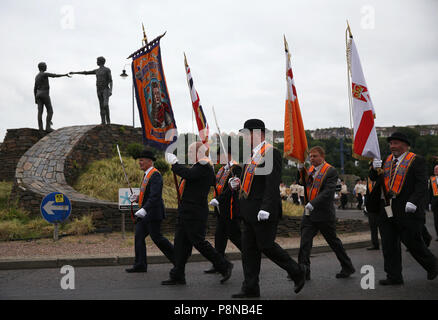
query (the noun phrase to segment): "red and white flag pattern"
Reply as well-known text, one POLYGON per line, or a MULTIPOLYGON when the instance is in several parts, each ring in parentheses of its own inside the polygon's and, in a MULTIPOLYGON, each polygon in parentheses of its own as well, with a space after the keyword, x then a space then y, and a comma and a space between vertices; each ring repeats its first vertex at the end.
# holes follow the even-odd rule
POLYGON ((209 136, 209 129, 207 121, 201 105, 199 96, 194 86, 190 68, 188 65, 186 57, 185 58, 185 66, 188 84, 190 92, 191 99, 194 112, 199 133, 200 138, 203 144, 207 143, 209 136))
POLYGON ((352 91, 352 112, 354 132, 353 151, 355 158, 381 159, 379 145, 374 120, 375 116, 375 112, 367 85, 364 76, 356 46, 352 37, 350 41, 348 53, 348 58, 350 62, 350 68, 352 91))

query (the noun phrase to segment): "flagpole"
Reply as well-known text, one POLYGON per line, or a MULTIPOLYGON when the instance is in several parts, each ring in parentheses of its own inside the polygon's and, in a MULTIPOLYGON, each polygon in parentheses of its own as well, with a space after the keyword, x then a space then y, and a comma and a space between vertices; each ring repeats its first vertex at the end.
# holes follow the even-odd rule
MULTIPOLYGON (((351 42, 353 38, 353 36, 347 19, 347 28, 345 34, 346 47, 347 65, 347 87, 348 91, 349 107, 350 125, 352 141, 354 141, 354 132, 352 114, 353 110, 352 109, 352 99, 351 72, 351 42), (350 39, 350 42, 347 40, 350 39)), ((353 149, 354 143, 353 145, 352 143, 352 151, 353 149)))

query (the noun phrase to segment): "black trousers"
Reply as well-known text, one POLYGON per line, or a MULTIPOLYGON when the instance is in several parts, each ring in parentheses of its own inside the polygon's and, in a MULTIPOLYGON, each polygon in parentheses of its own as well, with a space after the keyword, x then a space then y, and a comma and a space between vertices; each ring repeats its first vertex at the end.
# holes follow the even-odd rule
POLYGON ((230 219, 219 216, 218 215, 215 233, 215 249, 224 257, 226 248, 228 239, 241 251, 242 250, 241 239, 242 234, 241 233, 240 224, 240 220, 235 218, 236 219, 230 219))
POLYGON ((348 202, 348 198, 347 194, 341 194, 341 208, 344 209, 348 202))
POLYGON ((185 266, 190 256, 194 246, 205 258, 211 262, 216 270, 222 274, 226 272, 229 262, 219 253, 213 247, 209 242, 205 240, 207 221, 205 220, 196 220, 179 218, 176 226, 174 243, 175 253, 175 266, 170 272, 170 279, 180 280, 185 279, 185 266))
POLYGON ((436 234, 438 237, 438 209, 434 211, 433 210, 434 221, 434 225, 436 234))
POLYGON ((154 243, 174 265, 174 247, 167 238, 164 237, 161 233, 160 226, 161 228, 161 220, 155 221, 151 221, 147 222, 143 219, 136 223, 135 228, 135 259, 134 268, 147 268, 146 242, 145 239, 149 234, 154 243))
POLYGON ((362 194, 358 194, 356 197, 356 198, 358 202, 357 208, 360 210, 362 209, 363 201, 362 194))
POLYGON ((299 204, 299 202, 298 198, 299 198, 297 193, 293 193, 292 195, 293 203, 295 204, 299 204))
POLYGON ((301 225, 301 235, 300 248, 298 258, 298 262, 305 265, 310 270, 310 256, 313 243, 313 239, 317 234, 319 230, 326 241, 334 252, 341 265, 343 270, 354 270, 352 263, 345 250, 341 241, 336 234, 336 225, 335 221, 312 222, 308 216, 304 216, 301 225))
POLYGON ((395 218, 395 217, 389 219, 379 215, 379 225, 382 241, 382 248, 384 260, 384 270, 387 274, 387 278, 395 280, 402 280, 402 267, 401 244, 402 243, 408 248, 409 252, 420 265, 428 272, 435 270, 437 262, 436 258, 426 246, 422 234, 424 226, 424 222, 420 220, 395 218))
POLYGON ((242 291, 248 293, 259 293, 259 277, 261 265, 261 255, 262 253, 281 268, 287 271, 293 280, 297 279, 301 272, 299 265, 289 256, 289 254, 274 241, 278 223, 278 221, 258 222, 248 222, 244 220, 242 232, 242 262, 244 274, 244 281, 242 285, 242 291))
POLYGON ((371 233, 371 240, 373 247, 379 248, 380 247, 379 243, 378 232, 379 234, 378 227, 378 218, 376 213, 372 212, 368 212, 367 217, 368 215, 368 220, 371 233))

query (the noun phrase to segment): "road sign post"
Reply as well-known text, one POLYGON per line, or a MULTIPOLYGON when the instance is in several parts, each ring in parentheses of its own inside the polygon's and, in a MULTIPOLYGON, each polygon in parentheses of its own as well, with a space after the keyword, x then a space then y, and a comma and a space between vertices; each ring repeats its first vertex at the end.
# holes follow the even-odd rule
MULTIPOLYGON (((134 194, 139 195, 141 189, 137 188, 120 188, 119 191, 119 209, 121 212, 122 219, 121 223, 122 235, 123 240, 125 237, 125 211, 130 210, 131 210, 131 202, 129 199, 131 192, 131 190, 134 194)), ((136 211, 137 210, 139 209, 138 203, 134 202, 133 204, 132 202, 132 209, 136 211)))
POLYGON ((41 203, 40 210, 43 218, 50 223, 54 224, 54 230, 53 238, 56 242, 59 237, 59 223, 65 221, 69 216, 71 212, 71 203, 67 196, 62 193, 58 192, 53 192, 44 197, 41 203))

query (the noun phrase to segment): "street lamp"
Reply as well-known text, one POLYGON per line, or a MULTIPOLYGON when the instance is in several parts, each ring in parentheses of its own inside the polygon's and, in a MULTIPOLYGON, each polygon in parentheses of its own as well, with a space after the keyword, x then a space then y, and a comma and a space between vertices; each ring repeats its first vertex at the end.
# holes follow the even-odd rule
MULTIPOLYGON (((135 128, 135 124, 134 107, 134 82, 132 82, 132 118, 133 128, 135 128)), ((120 77, 123 79, 125 79, 129 76, 127 75, 125 67, 131 64, 129 63, 128 63, 124 65, 122 72, 122 74, 120 74, 120 77)))

